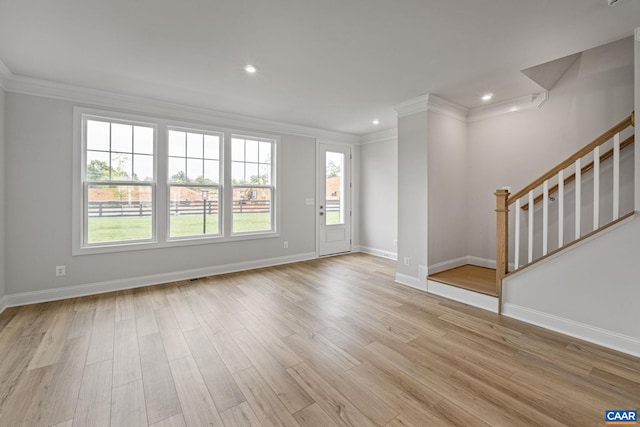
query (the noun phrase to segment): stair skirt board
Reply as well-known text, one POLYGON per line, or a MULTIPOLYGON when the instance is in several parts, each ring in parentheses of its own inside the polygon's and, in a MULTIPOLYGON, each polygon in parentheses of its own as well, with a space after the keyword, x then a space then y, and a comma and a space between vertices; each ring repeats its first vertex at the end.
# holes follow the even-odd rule
POLYGON ((499 311, 499 299, 494 297, 457 287, 445 284, 431 280, 427 280, 427 292, 486 310, 496 313, 499 311))

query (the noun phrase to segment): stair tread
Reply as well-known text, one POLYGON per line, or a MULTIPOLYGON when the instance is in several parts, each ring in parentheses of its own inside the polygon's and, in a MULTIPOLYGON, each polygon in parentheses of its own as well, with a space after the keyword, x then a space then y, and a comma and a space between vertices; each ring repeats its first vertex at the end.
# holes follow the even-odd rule
POLYGON ((449 285, 484 294, 492 296, 497 296, 496 289, 496 270, 489 268, 469 264, 437 273, 428 276, 428 279, 449 285))

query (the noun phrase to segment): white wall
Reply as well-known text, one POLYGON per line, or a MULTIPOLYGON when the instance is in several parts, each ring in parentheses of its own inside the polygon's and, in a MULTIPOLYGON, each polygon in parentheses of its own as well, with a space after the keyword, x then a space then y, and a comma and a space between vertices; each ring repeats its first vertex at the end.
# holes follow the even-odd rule
POLYGON ((421 277, 420 266, 427 266, 427 196, 428 180, 427 173, 428 151, 427 147, 428 133, 427 129, 428 111, 423 111, 398 118, 398 266, 396 280, 409 285, 420 286, 421 277), (405 257, 409 258, 409 265, 404 265, 405 257))
POLYGON ((611 231, 602 233, 595 239, 566 251, 560 256, 533 266, 504 280, 504 314, 533 322, 562 332, 623 350, 640 356, 640 309, 638 311, 640 266, 638 259, 640 252, 640 217, 611 231))
POLYGON ((467 186, 467 124, 461 120, 430 110, 428 119, 428 262, 430 275, 434 265, 467 256, 467 234, 466 230, 467 210, 466 190, 467 186))
POLYGON ((39 97, 8 93, 6 97, 6 157, 11 159, 3 169, 6 173, 6 245, 12 249, 6 253, 6 286, 8 295, 26 292, 112 281, 127 280, 152 276, 147 280, 156 281, 164 274, 177 273, 188 276, 191 270, 202 271, 236 263, 252 264, 265 259, 290 260, 315 254, 315 206, 305 204, 305 199, 315 197, 315 139, 282 134, 281 145, 281 160, 278 189, 281 200, 281 237, 247 241, 94 255, 71 256, 71 216, 73 104, 69 102, 39 97), (55 265, 66 265, 66 277, 54 277, 55 265), (288 250, 282 247, 285 240, 289 242, 288 250))
POLYGON ((629 38, 584 52, 550 92, 548 101, 541 109, 519 112, 470 123, 468 127, 468 217, 467 222, 468 244, 467 255, 484 258, 495 259, 495 189, 510 185, 514 193, 630 114, 633 109, 633 80, 634 70, 632 38, 629 38))
POLYGON ((3 306, 2 299, 5 294, 6 277, 5 270, 5 173, 6 169, 5 150, 5 93, 0 87, 0 309, 1 311, 3 306))
POLYGON ((360 245, 362 250, 366 252, 395 259, 397 255, 397 248, 394 244, 394 240, 397 240, 398 222, 398 143, 396 138, 365 144, 359 147, 360 173, 359 187, 360 213, 360 245))

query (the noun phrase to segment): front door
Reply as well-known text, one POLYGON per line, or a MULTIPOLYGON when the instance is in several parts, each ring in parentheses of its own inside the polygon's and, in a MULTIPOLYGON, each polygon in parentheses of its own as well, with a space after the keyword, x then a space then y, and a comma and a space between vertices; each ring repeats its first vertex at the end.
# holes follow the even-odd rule
POLYGON ((351 147, 348 146, 319 143, 318 168, 317 222, 318 226, 318 255, 323 256, 352 251, 351 250, 351 147))

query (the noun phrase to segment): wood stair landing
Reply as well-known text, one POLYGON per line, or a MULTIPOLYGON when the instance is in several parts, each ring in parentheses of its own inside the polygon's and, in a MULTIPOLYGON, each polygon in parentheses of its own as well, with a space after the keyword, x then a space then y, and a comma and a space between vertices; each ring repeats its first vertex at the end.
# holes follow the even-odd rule
POLYGON ((438 282, 476 292, 494 297, 498 296, 496 292, 496 270, 494 269, 467 264, 462 266, 437 273, 428 276, 428 279, 438 282))

